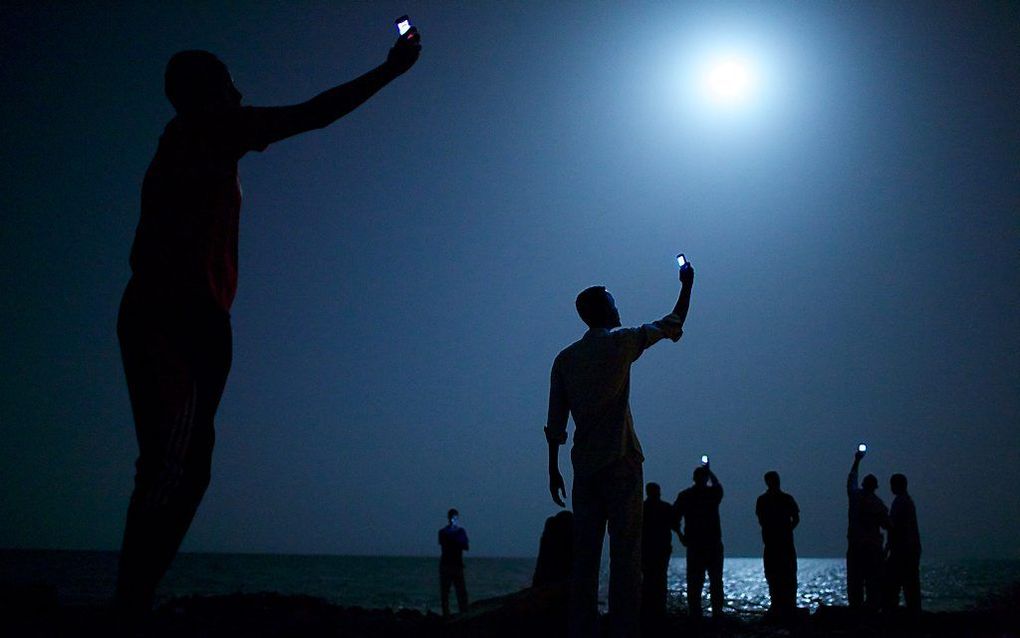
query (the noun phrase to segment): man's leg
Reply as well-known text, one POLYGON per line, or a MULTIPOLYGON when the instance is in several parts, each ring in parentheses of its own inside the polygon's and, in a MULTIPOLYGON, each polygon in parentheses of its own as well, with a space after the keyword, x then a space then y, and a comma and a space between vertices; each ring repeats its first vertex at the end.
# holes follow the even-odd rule
POLYGON ((608 509, 608 528, 610 539, 610 562, 609 611, 613 638, 638 637, 640 630, 641 590, 641 546, 643 507, 642 499, 643 477, 641 462, 627 457, 611 466, 610 479, 605 485, 608 509))
POLYGON ((846 557, 846 578, 848 603, 851 608, 861 608, 864 598, 864 583, 862 570, 860 562, 861 558, 856 547, 849 546, 846 557))
POLYGON ((452 577, 448 568, 440 564, 440 590, 441 608, 443 617, 447 617, 450 615, 449 596, 449 590, 452 583, 452 577))
POLYGON ((229 319, 224 315, 221 321, 212 321, 195 331, 184 329, 179 335, 166 330, 151 316, 132 315, 129 308, 127 314, 123 310, 118 330, 134 416, 139 449, 134 490, 130 501, 121 554, 117 588, 118 603, 130 613, 145 613, 151 608, 157 584, 171 563, 192 520, 209 481, 214 436, 214 418, 230 366, 231 353, 229 319))
POLYGON ((864 569, 865 607, 875 611, 882 607, 882 598, 884 594, 884 562, 881 547, 868 547, 865 552, 864 569))
POLYGON ((791 613, 796 612, 797 606, 798 572, 798 565, 795 547, 791 545, 788 553, 786 557, 787 563, 787 578, 785 582, 785 596, 786 612, 791 613))
POLYGON ((574 541, 569 600, 569 634, 571 638, 591 638, 597 635, 598 607, 598 580, 607 519, 605 505, 592 477, 574 477, 573 488, 574 541))
POLYGON ((659 621, 665 615, 667 596, 667 579, 669 560, 669 553, 661 553, 657 556, 647 556, 644 548, 642 548, 642 594, 641 598, 642 614, 642 624, 648 630, 646 623, 659 621))
POLYGON ((883 605, 883 609, 888 612, 894 612, 899 606, 900 591, 902 583, 901 578, 901 571, 899 567, 899 557, 894 553, 889 556, 886 562, 885 571, 885 583, 883 605))
POLYGON ((763 556, 763 565, 764 573, 768 586, 770 601, 770 613, 777 613, 781 611, 781 581, 777 567, 776 549, 773 544, 768 543, 764 545, 763 556))
POLYGON ((690 617, 696 619, 702 617, 702 593, 704 584, 706 564, 702 555, 702 551, 688 546, 686 557, 686 569, 688 605, 690 617))
POLYGON ((918 616, 921 611, 921 593, 919 569, 920 555, 905 558, 902 575, 902 580, 907 610, 913 615, 918 616))
POLYGON ((708 572, 710 584, 710 596, 713 618, 721 618, 723 613, 724 600, 723 577, 722 579, 724 551, 721 543, 713 551, 708 567, 708 572))
POLYGON ((468 607, 468 597, 467 593, 463 567, 458 567, 453 574, 453 581, 456 591, 458 606, 458 612, 463 613, 467 611, 468 607))

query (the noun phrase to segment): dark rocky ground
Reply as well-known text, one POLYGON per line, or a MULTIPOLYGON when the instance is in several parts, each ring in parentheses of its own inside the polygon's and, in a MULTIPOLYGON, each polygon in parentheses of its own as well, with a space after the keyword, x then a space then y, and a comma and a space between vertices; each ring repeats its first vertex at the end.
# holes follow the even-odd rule
MULTIPOLYGON (((27 589, 0 591, 0 636, 150 636, 154 638, 275 637, 385 638, 408 637, 437 638, 507 637, 540 638, 565 636, 565 594, 561 588, 534 589, 474 603, 468 613, 446 620, 430 613, 339 607, 317 598, 266 593, 174 599, 160 607, 149 621, 139 628, 120 625, 109 609, 93 607, 61 607, 54 593, 45 587, 27 589)), ((825 607, 783 625, 760 617, 728 616, 720 622, 704 621, 697 624, 681 614, 670 615, 657 631, 646 630, 646 636, 688 636, 754 638, 795 637, 948 637, 1020 638, 1020 585, 993 600, 986 601, 972 611, 924 614, 919 621, 883 616, 858 617, 845 608, 825 607)))

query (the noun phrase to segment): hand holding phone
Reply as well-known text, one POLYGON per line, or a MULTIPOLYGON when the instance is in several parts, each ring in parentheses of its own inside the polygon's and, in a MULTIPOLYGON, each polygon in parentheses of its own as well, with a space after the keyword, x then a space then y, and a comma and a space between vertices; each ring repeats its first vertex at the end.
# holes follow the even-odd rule
POLYGON ((412 25, 408 16, 404 15, 396 19, 394 23, 398 32, 398 36, 401 40, 405 40, 412 43, 416 43, 420 39, 417 28, 412 25))
POLYGON ((694 271, 691 262, 687 260, 684 254, 681 253, 676 256, 676 260, 679 268, 679 278, 681 283, 688 286, 692 284, 694 271))
POLYGON ((420 54, 421 49, 420 36, 416 27, 412 25, 408 17, 404 15, 393 21, 398 34, 396 44, 391 48, 387 57, 387 65, 397 76, 407 71, 414 65, 420 54))

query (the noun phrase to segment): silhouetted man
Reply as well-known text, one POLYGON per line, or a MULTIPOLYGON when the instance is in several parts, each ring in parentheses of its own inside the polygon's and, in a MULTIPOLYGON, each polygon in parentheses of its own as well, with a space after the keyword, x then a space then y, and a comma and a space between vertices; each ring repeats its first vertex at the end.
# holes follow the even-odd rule
POLYGON ((780 475, 774 471, 769 471, 763 477, 768 490, 757 499, 756 513, 761 529, 762 539, 764 544, 763 559, 765 576, 768 583, 770 596, 770 613, 782 616, 789 616, 796 608, 797 574, 797 558, 794 542, 793 531, 799 523, 799 508, 793 496, 780 490, 780 475))
POLYGON ((463 552, 469 549, 468 537, 464 528, 459 526, 459 512, 455 509, 449 509, 448 514, 448 525, 440 529, 438 535, 439 544, 441 548, 440 569, 440 588, 442 611, 443 617, 450 616, 449 599, 449 591, 451 584, 455 587, 459 613, 467 611, 468 599, 464 575, 463 552))
POLYGON ((707 463, 696 468, 693 473, 693 486, 679 493, 674 505, 677 528, 683 523, 683 532, 678 532, 681 541, 686 547, 686 571, 689 612, 692 618, 700 618, 702 614, 702 594, 706 571, 709 578, 712 615, 715 620, 722 617, 724 601, 722 574, 723 566, 723 549, 719 508, 723 495, 723 488, 707 463))
POLYGON ((223 62, 207 51, 183 51, 171 57, 165 72, 165 93, 177 113, 165 129, 142 184, 141 213, 130 257, 132 275, 123 297, 118 320, 118 333, 139 446, 134 488, 129 505, 120 562, 117 592, 118 604, 131 615, 149 612, 157 584, 175 555, 209 483, 215 416, 232 360, 230 310, 237 287, 238 231, 241 196, 237 170, 238 160, 249 151, 261 151, 274 142, 327 125, 351 111, 412 66, 420 52, 417 33, 400 37, 383 64, 359 77, 298 105, 269 108, 241 106, 241 96, 223 62))
POLYGON ((890 513, 890 523, 887 546, 888 557, 886 565, 886 579, 888 587, 887 607, 892 610, 898 607, 900 592, 902 588, 908 612, 915 616, 920 614, 921 604, 919 569, 921 546, 915 506, 907 490, 907 479, 904 474, 896 473, 890 479, 891 490, 895 496, 891 504, 890 513))
POLYGON ((879 482, 874 475, 868 474, 858 487, 858 476, 859 464, 866 453, 857 451, 847 481, 847 491, 849 503, 848 516, 847 589, 848 602, 851 608, 858 609, 863 606, 873 610, 881 605, 883 573, 883 540, 881 528, 889 528, 888 509, 875 493, 879 482))
POLYGON ((571 456, 574 470, 573 501, 575 538, 569 609, 569 632, 572 637, 587 638, 597 635, 597 593, 603 542, 607 526, 610 538, 610 569, 609 602, 611 633, 614 637, 638 636, 641 592, 642 452, 635 432, 629 404, 630 367, 646 349, 664 338, 679 341, 688 310, 694 273, 689 264, 680 269, 681 291, 672 312, 661 320, 635 328, 618 329, 621 323, 614 299, 603 286, 587 288, 576 297, 576 310, 589 329, 582 338, 559 353, 552 366, 547 427, 549 484, 552 500, 562 507, 566 491, 558 466, 558 448, 566 442, 568 416, 572 416, 575 424, 574 441, 571 456))
POLYGON ((642 596, 643 619, 647 622, 657 623, 665 616, 667 597, 667 575, 672 548, 671 543, 673 530, 679 532, 671 505, 661 499, 661 489, 658 483, 651 482, 646 485, 646 499, 644 503, 641 553, 643 585, 642 596))

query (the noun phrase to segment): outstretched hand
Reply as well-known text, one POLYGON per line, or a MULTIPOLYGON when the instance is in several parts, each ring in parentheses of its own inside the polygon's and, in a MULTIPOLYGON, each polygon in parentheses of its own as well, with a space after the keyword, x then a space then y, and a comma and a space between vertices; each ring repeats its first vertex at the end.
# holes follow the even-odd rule
POLYGON ((409 31, 398 38, 396 42, 389 52, 386 63, 391 68, 398 74, 402 74, 411 68, 417 60, 421 51, 421 38, 416 27, 412 27, 409 31))
POLYGON ((857 451, 854 456, 855 462, 859 462, 865 456, 865 452, 863 451, 857 451))
POLYGON ((694 277, 694 268, 688 260, 679 270, 679 280, 684 286, 688 286, 692 285, 694 277))
POLYGON ((550 493, 554 502, 561 507, 565 507, 565 502, 564 500, 567 496, 564 481, 561 474, 558 470, 551 470, 549 478, 549 487, 550 493))

